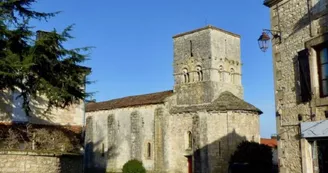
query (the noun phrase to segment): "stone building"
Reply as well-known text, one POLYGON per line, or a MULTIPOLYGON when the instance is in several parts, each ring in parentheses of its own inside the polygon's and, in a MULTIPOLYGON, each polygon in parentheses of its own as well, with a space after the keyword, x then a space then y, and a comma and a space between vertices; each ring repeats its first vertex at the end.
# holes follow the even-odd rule
POLYGON ((137 159, 142 161, 146 169, 150 172, 185 173, 190 172, 207 173, 227 173, 229 157, 241 141, 247 140, 259 142, 260 138, 259 121, 260 110, 243 100, 243 89, 241 81, 240 36, 212 26, 208 26, 180 34, 173 37, 174 45, 174 59, 173 63, 174 69, 174 89, 172 90, 149 94, 133 96, 96 103, 91 103, 86 106, 87 118, 86 146, 87 160, 87 167, 92 170, 96 169, 111 172, 120 172, 124 163, 131 159, 137 159))
POLYGON ((328 172, 328 141, 328 133, 327 129, 328 125, 328 91, 327 84, 328 68, 327 64, 328 58, 328 0, 267 0, 263 3, 270 8, 271 18, 271 29, 281 32, 279 37, 273 39, 272 44, 275 87, 276 117, 277 118, 279 167, 281 173, 324 173, 328 172))

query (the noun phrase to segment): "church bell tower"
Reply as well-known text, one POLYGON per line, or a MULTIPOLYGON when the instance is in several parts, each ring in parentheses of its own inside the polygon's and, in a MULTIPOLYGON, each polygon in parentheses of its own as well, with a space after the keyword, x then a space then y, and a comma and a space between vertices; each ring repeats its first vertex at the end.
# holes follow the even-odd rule
POLYGON ((209 25, 205 27, 173 36, 174 42, 174 76, 175 82, 174 87, 174 91, 177 95, 177 105, 187 105, 204 104, 212 102, 215 99, 224 91, 229 91, 241 99, 243 98, 243 89, 241 81, 241 71, 240 48, 240 36, 238 35, 209 25))

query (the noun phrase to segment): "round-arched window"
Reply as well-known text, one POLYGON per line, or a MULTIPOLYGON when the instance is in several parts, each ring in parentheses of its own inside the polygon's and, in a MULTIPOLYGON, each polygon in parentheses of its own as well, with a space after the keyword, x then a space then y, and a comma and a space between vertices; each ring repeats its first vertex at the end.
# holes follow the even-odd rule
POLYGON ((188 144, 188 148, 191 149, 192 147, 192 134, 189 130, 187 134, 188 136, 188 142, 187 140, 188 144))
POLYGON ((197 76, 198 81, 203 81, 203 74, 201 66, 197 66, 196 68, 197 76))
POLYGON ((189 83, 190 79, 189 78, 189 73, 187 69, 185 67, 182 72, 183 74, 183 79, 184 83, 189 83))
POLYGON ((152 153, 151 148, 151 143, 148 142, 147 145, 147 157, 150 158, 151 158, 152 153))
POLYGON ((233 68, 231 68, 230 71, 230 79, 231 83, 234 83, 235 81, 234 77, 235 79, 235 72, 233 68))
POLYGON ((220 81, 223 82, 224 80, 224 69, 222 65, 220 65, 219 69, 220 81))

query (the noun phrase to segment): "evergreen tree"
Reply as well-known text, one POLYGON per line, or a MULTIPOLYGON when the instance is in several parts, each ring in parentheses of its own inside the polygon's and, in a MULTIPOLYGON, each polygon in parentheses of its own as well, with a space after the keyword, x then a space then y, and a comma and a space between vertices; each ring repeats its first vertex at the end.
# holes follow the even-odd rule
POLYGON ((18 90, 20 93, 19 97, 23 98, 23 107, 28 116, 30 109, 30 100, 39 96, 45 96, 48 101, 48 110, 54 107, 64 108, 72 104, 77 103, 85 99, 89 95, 85 92, 84 87, 87 82, 85 76, 90 73, 90 69, 78 65, 86 60, 90 47, 71 49, 66 49, 62 44, 73 37, 68 33, 72 30, 72 26, 67 27, 62 33, 58 33, 55 29, 50 32, 34 32, 29 20, 36 19, 41 22, 55 16, 59 12, 51 13, 38 12, 31 9, 32 4, 38 2, 35 0, 0 0, 0 90, 18 90))

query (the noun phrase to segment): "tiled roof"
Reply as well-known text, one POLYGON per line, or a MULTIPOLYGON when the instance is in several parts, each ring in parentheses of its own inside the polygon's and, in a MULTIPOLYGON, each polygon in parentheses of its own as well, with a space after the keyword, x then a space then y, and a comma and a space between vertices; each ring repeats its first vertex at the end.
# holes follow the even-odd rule
POLYGON ((233 33, 229 31, 224 30, 211 25, 207 25, 207 26, 201 28, 186 32, 178 34, 172 37, 175 38, 190 34, 204 30, 208 29, 212 29, 223 32, 232 36, 240 38, 240 35, 233 33))
POLYGON ((231 92, 225 91, 216 99, 212 105, 213 106, 217 109, 220 110, 237 110, 252 111, 257 112, 262 115, 262 111, 251 104, 237 97, 233 94, 231 92))
POLYGON ((144 105, 158 104, 163 103, 165 99, 173 94, 173 90, 168 90, 170 91, 166 91, 148 94, 132 96, 125 97, 102 102, 94 103, 88 103, 86 106, 86 112, 90 112, 102 110, 109 110, 119 108, 132 107, 144 105))
POLYGON ((273 139, 275 138, 271 139, 261 138, 261 139, 260 143, 271 147, 274 148, 278 147, 277 146, 277 139, 273 139))
POLYGON ((177 106, 171 109, 171 113, 193 112, 200 111, 198 110, 218 111, 238 110, 243 111, 257 112, 258 114, 262 114, 262 111, 254 106, 239 98, 234 95, 230 92, 229 91, 225 91, 212 103, 205 105, 185 106, 183 107, 177 106))

